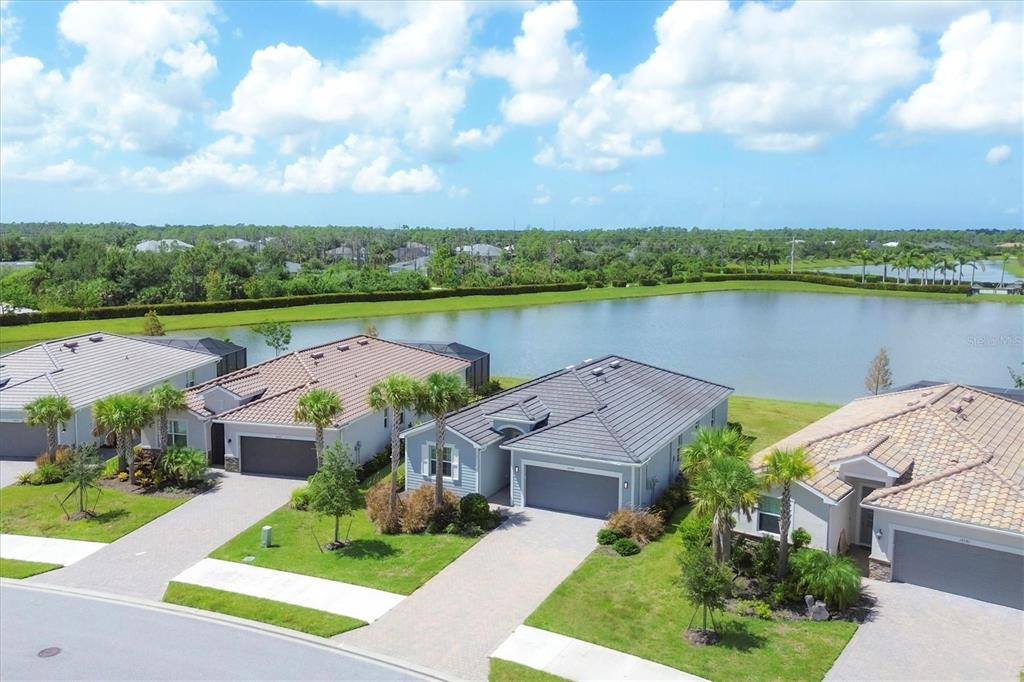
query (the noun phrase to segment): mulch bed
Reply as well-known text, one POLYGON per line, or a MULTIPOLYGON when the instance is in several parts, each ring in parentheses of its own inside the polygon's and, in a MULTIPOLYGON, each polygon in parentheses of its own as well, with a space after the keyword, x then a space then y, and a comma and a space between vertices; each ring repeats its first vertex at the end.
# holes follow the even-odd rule
POLYGON ((683 631, 683 638, 690 643, 697 646, 704 646, 718 644, 721 640, 720 635, 713 630, 693 629, 687 629, 683 631))
POLYGON ((186 496, 194 496, 212 488, 215 484, 211 480, 186 489, 174 487, 157 488, 152 486, 146 487, 134 485, 127 481, 121 481, 115 477, 111 479, 101 479, 98 483, 103 487, 131 494, 151 495, 156 497, 175 498, 186 496))

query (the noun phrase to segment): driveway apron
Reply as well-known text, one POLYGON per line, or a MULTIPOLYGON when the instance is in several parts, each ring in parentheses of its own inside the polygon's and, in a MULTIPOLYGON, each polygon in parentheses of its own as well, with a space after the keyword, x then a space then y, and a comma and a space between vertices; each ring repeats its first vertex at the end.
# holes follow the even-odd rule
POLYGON ((218 472, 218 485, 71 566, 27 579, 29 581, 125 595, 144 599, 161 600, 168 581, 233 537, 288 501, 291 491, 302 484, 301 480, 235 474, 218 472))
POLYGON ((482 680, 487 678, 489 657, 557 585, 561 583, 595 547, 595 534, 604 522, 594 519, 533 509, 512 509, 507 521, 381 618, 369 626, 339 635, 335 639, 359 648, 393 656, 446 673, 460 679, 482 680))

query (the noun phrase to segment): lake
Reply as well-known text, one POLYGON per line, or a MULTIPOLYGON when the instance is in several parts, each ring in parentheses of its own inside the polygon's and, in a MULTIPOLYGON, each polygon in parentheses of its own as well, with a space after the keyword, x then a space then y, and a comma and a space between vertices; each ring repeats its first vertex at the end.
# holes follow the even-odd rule
MULTIPOLYGON (((530 307, 343 320, 293 324, 292 350, 356 334, 374 323, 382 337, 403 340, 455 340, 490 352, 492 373, 531 377, 593 357, 615 353, 735 387, 738 393, 791 399, 843 402, 864 394, 863 381, 869 362, 882 345, 889 350, 896 385, 921 379, 954 380, 992 386, 1009 386, 1008 366, 1019 367, 1024 355, 1024 306, 993 303, 964 303, 923 299, 780 292, 717 292, 530 307)), ((249 327, 191 330, 183 335, 226 337, 247 347, 250 365, 273 356, 272 352, 249 327)))
MULTIPOLYGON (((1009 272, 1003 273, 1003 261, 988 260, 979 262, 979 266, 974 274, 974 282, 997 283, 1002 280, 1005 284, 1022 280, 1009 272)), ((863 266, 857 265, 837 267, 821 268, 822 272, 842 274, 852 274, 861 275, 863 266)), ((883 265, 877 265, 869 264, 866 269, 867 274, 882 276, 885 269, 883 265)), ((964 267, 964 281, 968 284, 971 280, 971 267, 964 267)), ((911 268, 911 278, 922 278, 922 272, 916 269, 911 268)), ((897 277, 897 272, 890 263, 888 270, 888 277, 893 278, 897 277)), ((941 273, 931 272, 926 273, 928 278, 936 277, 941 278, 941 273)), ((954 275, 947 271, 947 279, 954 275)))

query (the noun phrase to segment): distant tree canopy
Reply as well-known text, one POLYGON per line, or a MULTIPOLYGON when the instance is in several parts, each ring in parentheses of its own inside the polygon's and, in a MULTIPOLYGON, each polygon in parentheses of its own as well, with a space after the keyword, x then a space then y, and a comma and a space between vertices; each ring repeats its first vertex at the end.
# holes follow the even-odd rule
POLYGON ((572 231, 529 229, 515 231, 429 228, 305 227, 241 225, 173 226, 158 227, 123 224, 16 223, 0 225, 0 261, 35 261, 32 267, 0 266, 0 302, 18 307, 45 309, 267 297, 328 293, 421 290, 433 286, 454 288, 573 282, 596 284, 693 277, 703 272, 758 271, 786 266, 792 249, 796 260, 847 259, 858 262, 857 252, 867 249, 890 269, 899 266, 899 256, 889 257, 881 245, 894 241, 920 258, 947 259, 946 267, 975 270, 971 263, 999 252, 997 244, 1024 242, 1024 230, 860 230, 842 229, 718 230, 664 227, 572 231), (181 240, 192 248, 163 247, 143 252, 135 246, 146 240, 181 240), (489 257, 458 248, 474 244, 492 244, 500 255, 489 257), (415 261, 417 250, 430 255, 415 261))

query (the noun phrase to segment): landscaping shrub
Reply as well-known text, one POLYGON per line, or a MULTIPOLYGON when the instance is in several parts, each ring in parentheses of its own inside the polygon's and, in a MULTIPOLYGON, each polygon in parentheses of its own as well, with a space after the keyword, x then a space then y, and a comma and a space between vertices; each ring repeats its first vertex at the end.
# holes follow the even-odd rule
POLYGON ((749 577, 753 575, 754 557, 754 543, 751 539, 741 536, 734 541, 731 553, 730 562, 734 571, 739 574, 749 577))
POLYGON ((638 281, 640 286, 657 286, 660 282, 656 279, 646 278, 642 278, 638 281))
POLYGON ((293 490, 290 497, 290 503, 293 509, 300 511, 304 511, 308 510, 309 500, 310 498, 308 485, 304 485, 293 490))
POLYGON ((970 285, 914 284, 910 285, 872 281, 861 283, 858 278, 840 276, 833 274, 826 275, 809 273, 748 273, 712 274, 704 274, 704 281, 769 280, 796 281, 862 289, 896 291, 910 291, 940 293, 960 294, 967 295, 970 291, 970 285))
POLYGON ((690 550, 707 547, 711 542, 711 519, 691 512, 681 523, 679 529, 679 533, 683 546, 685 550, 690 550))
POLYGON ((652 506, 651 511, 660 511, 665 519, 670 518, 677 509, 688 502, 687 486, 684 478, 680 476, 666 488, 652 506))
POLYGON ((481 494, 473 493, 462 497, 459 503, 459 515, 460 521, 464 524, 475 524, 483 526, 492 520, 492 516, 490 506, 485 497, 481 494))
POLYGON ((449 524, 457 520, 459 499, 448 490, 444 490, 444 503, 441 510, 435 513, 434 502, 434 484, 424 484, 409 495, 404 516, 402 520, 402 531, 409 533, 420 533, 426 531, 432 524, 442 530, 449 524))
POLYGON ((621 556, 629 556, 638 554, 641 550, 640 545, 634 540, 628 537, 624 537, 615 541, 612 545, 613 549, 621 556))
POLYGON ((47 461, 39 465, 34 471, 29 474, 28 482, 33 485, 43 485, 63 482, 66 472, 65 468, 60 465, 47 461))
POLYGON ((358 472, 359 480, 365 482, 378 473, 386 469, 390 473, 391 456, 390 455, 390 445, 382 450, 374 454, 375 455, 358 467, 358 472))
POLYGON ((737 606, 737 612, 742 615, 756 617, 763 620, 772 620, 773 614, 771 606, 766 602, 759 600, 741 600, 737 606))
POLYGON ((611 285, 618 288, 623 288, 628 286, 628 282, 624 280, 612 280, 611 285))
POLYGON ((660 511, 653 511, 647 508, 625 508, 614 512, 609 516, 607 527, 620 533, 621 536, 631 538, 641 545, 645 544, 657 538, 663 532, 665 522, 664 517, 660 511))
POLYGON ((764 581, 773 581, 777 573, 779 549, 779 543, 772 537, 764 536, 754 544, 752 555, 752 566, 751 571, 753 576, 764 581))
POLYGON ((193 448, 171 448, 164 453, 160 460, 159 467, 166 476, 182 484, 188 484, 202 480, 206 474, 208 461, 205 453, 193 448))
POLYGON ((406 511, 406 506, 401 496, 396 498, 396 504, 393 512, 389 514, 390 478, 384 478, 368 490, 365 496, 367 513, 371 521, 380 533, 393 534, 401 532, 406 511))
POLYGON ((861 590, 861 577, 859 569, 849 557, 833 555, 819 550, 805 549, 790 555, 790 567, 793 572, 796 583, 800 588, 818 599, 824 600, 830 609, 841 610, 849 607, 859 599, 861 590))
POLYGON ((600 528, 597 533, 597 542, 601 545, 612 545, 617 541, 622 538, 622 535, 616 530, 609 528, 600 528))
POLYGON ((101 476, 105 478, 112 478, 116 477, 119 471, 119 459, 116 455, 104 461, 101 476))
POLYGON ((792 551, 795 552, 809 545, 812 539, 811 534, 805 529, 800 526, 792 531, 791 535, 792 547, 792 551))
POLYGON ((501 384, 497 380, 491 379, 480 386, 475 392, 479 397, 488 397, 497 393, 503 390, 501 384))

